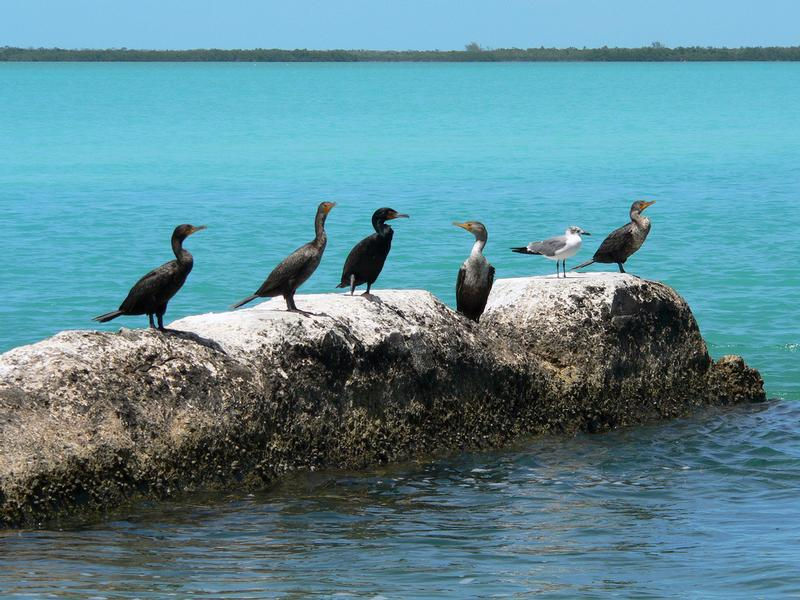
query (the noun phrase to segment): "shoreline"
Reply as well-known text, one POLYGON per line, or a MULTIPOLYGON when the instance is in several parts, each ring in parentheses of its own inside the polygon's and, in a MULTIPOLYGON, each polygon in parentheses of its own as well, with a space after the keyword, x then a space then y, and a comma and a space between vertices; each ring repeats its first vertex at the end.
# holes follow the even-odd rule
POLYGON ((455 50, 378 50, 236 49, 203 49, 169 50, 115 48, 107 49, 77 49, 0 47, 0 62, 317 62, 599 62, 800 62, 800 46, 720 48, 698 46, 669 48, 659 45, 640 48, 515 48, 455 50))

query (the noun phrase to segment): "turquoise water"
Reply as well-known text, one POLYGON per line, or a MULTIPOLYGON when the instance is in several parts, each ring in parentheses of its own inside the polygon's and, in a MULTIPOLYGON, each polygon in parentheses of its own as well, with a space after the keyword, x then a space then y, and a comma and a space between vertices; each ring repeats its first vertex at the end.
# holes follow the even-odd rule
POLYGON ((94 525, 68 525, 59 530, 0 533, 0 588, 3 598, 41 597, 100 598, 334 598, 434 598, 544 597, 551 598, 771 598, 800 596, 800 557, 797 532, 800 447, 800 404, 779 402, 704 413, 689 420, 569 439, 545 438, 496 452, 463 455, 360 474, 330 473, 298 477, 265 494, 198 496, 176 502, 139 504, 94 525))
MULTIPOLYGON (((313 211, 322 199, 339 203, 328 218, 329 245, 321 266, 302 291, 333 292, 348 248, 370 231, 369 216, 385 204, 413 217, 396 225, 395 245, 377 287, 426 288, 453 304, 455 273, 472 245, 469 234, 449 224, 454 220, 481 219, 490 231, 487 253, 501 278, 553 272, 551 261, 509 253, 508 247, 556 234, 572 223, 593 233, 576 259, 588 258, 607 232, 624 223, 633 198, 655 199, 652 234, 627 269, 675 287, 690 302, 713 356, 737 352, 764 374, 770 398, 800 400, 800 274, 800 65, 790 64, 0 64, 0 189, 3 261, 0 271, 0 351, 65 329, 94 327, 90 317, 116 308, 138 276, 170 258, 169 235, 183 221, 210 227, 187 241, 196 263, 184 289, 171 301, 166 320, 224 308, 254 290, 281 257, 313 236, 313 211)), ((444 473, 434 496, 411 512, 395 511, 377 548, 352 532, 370 533, 369 519, 351 518, 348 506, 360 498, 365 515, 386 507, 375 475, 331 480, 341 503, 322 500, 323 521, 356 537, 314 538, 319 515, 309 499, 292 489, 261 497, 135 509, 135 519, 109 522, 64 536, 72 553, 63 569, 64 584, 83 585, 74 561, 127 540, 153 564, 175 555, 150 537, 206 549, 225 545, 228 526, 257 532, 242 543, 298 543, 304 552, 284 554, 279 569, 288 582, 283 590, 336 590, 303 569, 318 562, 351 574, 360 592, 385 590, 400 596, 440 576, 453 583, 447 555, 470 555, 474 572, 508 574, 510 594, 534 583, 556 591, 563 585, 600 585, 603 573, 628 560, 623 589, 669 591, 652 583, 674 569, 690 580, 739 582, 765 582, 764 593, 780 589, 767 575, 773 562, 800 567, 798 547, 772 532, 798 514, 788 502, 772 511, 773 492, 782 503, 783 484, 758 474, 761 460, 796 490, 800 464, 794 453, 800 434, 792 402, 607 436, 537 442, 524 450, 474 458, 527 492, 509 494, 487 485, 464 503, 473 511, 448 512, 475 478, 456 458, 409 470, 404 476, 424 487, 426 468, 444 473), (651 487, 592 487, 596 506, 613 506, 626 496, 633 508, 591 528, 584 511, 598 511, 581 486, 601 467, 602 453, 615 455, 613 469, 657 482, 651 487), (711 503, 745 515, 776 545, 759 554, 733 517, 705 514, 708 530, 684 540, 669 511, 712 511, 711 503), (497 564, 468 527, 472 518, 519 534, 497 564), (544 450, 552 451, 550 469, 581 451, 582 460, 565 463, 574 483, 544 489, 535 464, 544 450), (658 456, 674 430, 696 441, 668 447, 672 460, 691 467, 682 480, 659 479, 658 456), (395 559, 408 549, 410 565, 423 569, 415 584, 406 570, 376 567, 357 577, 352 570, 357 561, 377 561, 376 548, 395 559), (722 570, 737 562, 750 579, 711 577, 702 565, 680 570, 717 552, 722 570), (278 505, 307 536, 268 539, 278 505), (604 536, 651 505, 659 506, 629 540, 604 536), (524 579, 532 556, 549 543, 566 550, 547 559, 535 579, 524 579), (738 464, 749 460, 748 435, 759 438, 749 483, 739 490, 738 464), (423 527, 442 532, 442 547, 415 546, 414 540, 423 527), (554 502, 564 512, 548 522, 554 502), (514 474, 531 467, 531 480, 514 474), (710 455, 715 467, 700 464, 710 455)), ((18 549, 51 573, 53 533, 23 535, 18 549)), ((464 597, 476 595, 486 580, 464 572, 464 597)), ((99 328, 144 327, 146 317, 123 317, 99 328)), ((268 552, 252 576, 270 586, 268 552)), ((118 564, 109 566, 109 578, 133 576, 118 564)), ((412 502, 413 492, 400 490, 397 502, 412 502)))

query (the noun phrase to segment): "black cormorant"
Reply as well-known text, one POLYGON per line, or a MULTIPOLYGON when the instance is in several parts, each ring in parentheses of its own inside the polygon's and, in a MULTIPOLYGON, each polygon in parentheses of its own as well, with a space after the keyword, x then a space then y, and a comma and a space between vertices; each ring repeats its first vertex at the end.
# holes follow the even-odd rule
POLYGON ((393 235, 393 230, 385 221, 400 218, 409 218, 408 214, 399 214, 393 209, 384 207, 377 210, 372 217, 372 224, 376 232, 365 238, 353 247, 346 260, 338 288, 350 287, 352 296, 356 286, 366 283, 367 289, 364 295, 368 296, 372 285, 380 274, 391 247, 393 235))
POLYGON ((541 255, 551 260, 555 260, 557 268, 557 279, 559 275, 559 262, 563 261, 564 276, 566 279, 566 259, 572 257, 580 250, 582 243, 581 235, 592 235, 576 226, 570 226, 566 230, 564 235, 552 237, 542 241, 531 242, 526 247, 518 247, 512 248, 513 252, 528 254, 541 255))
POLYGON ((649 219, 641 214, 647 207, 655 203, 655 201, 640 201, 633 202, 630 211, 631 222, 617 229, 607 236, 595 253, 593 259, 575 267, 571 270, 583 268, 593 263, 617 263, 620 273, 625 273, 623 266, 627 259, 642 246, 651 228, 651 223, 649 219))
POLYGON ((470 232, 475 236, 475 241, 470 255, 459 270, 456 286, 456 294, 457 310, 468 318, 478 322, 484 310, 494 281, 495 269, 488 261, 482 253, 488 238, 487 228, 482 223, 475 221, 462 223, 454 222, 453 224, 470 232))
POLYGON ((131 289, 119 309, 93 318, 94 321, 107 322, 121 315, 137 315, 148 314, 150 328, 155 328, 153 316, 157 316, 159 330, 164 330, 163 319, 169 301, 183 285, 193 266, 193 256, 181 246, 186 237, 207 227, 182 224, 174 229, 170 243, 177 260, 172 260, 151 271, 141 278, 131 289))
POLYGON ((327 243, 327 238, 324 227, 325 221, 330 210, 336 205, 332 202, 322 202, 318 207, 315 219, 315 228, 316 236, 312 241, 298 248, 275 267, 257 291, 252 295, 235 304, 231 308, 235 309, 259 297, 273 297, 281 295, 285 298, 288 311, 293 312, 302 312, 295 306, 294 295, 296 291, 313 273, 319 265, 327 243))

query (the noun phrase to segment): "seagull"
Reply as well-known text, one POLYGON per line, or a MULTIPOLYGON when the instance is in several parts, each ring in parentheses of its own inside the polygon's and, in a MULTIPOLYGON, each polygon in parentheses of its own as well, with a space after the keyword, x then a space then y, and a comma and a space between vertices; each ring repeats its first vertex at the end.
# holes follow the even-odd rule
POLYGON ((592 235, 577 226, 570 226, 565 231, 565 235, 553 237, 542 241, 531 242, 526 247, 515 247, 510 249, 514 252, 525 254, 541 255, 551 260, 555 260, 557 264, 557 279, 559 276, 559 262, 563 261, 564 273, 564 278, 566 278, 566 259, 572 257, 580 250, 582 243, 581 235, 592 235))

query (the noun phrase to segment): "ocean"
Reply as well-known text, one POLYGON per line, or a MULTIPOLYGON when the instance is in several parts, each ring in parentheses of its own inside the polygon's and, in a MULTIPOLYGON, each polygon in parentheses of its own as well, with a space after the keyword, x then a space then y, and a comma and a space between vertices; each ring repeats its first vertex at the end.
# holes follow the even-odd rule
POLYGON ((194 271, 169 306, 165 322, 191 314, 222 310, 256 289, 279 259, 313 237, 313 212, 323 199, 337 202, 326 223, 329 241, 321 266, 300 292, 334 292, 349 247, 371 232, 370 215, 384 205, 412 216, 395 224, 393 251, 375 288, 426 288, 453 306, 456 274, 473 241, 451 221, 481 220, 490 231, 486 253, 501 278, 553 273, 555 264, 540 257, 512 254, 508 248, 554 235, 575 224, 592 233, 568 267, 588 258, 607 233, 626 222, 633 199, 657 200, 647 211, 654 225, 645 246, 626 263, 627 271, 673 286, 690 303, 713 357, 738 353, 764 376, 770 403, 708 412, 688 419, 602 435, 530 440, 497 452, 439 457, 368 473, 303 476, 257 496, 214 495, 129 507, 92 523, 66 523, 60 531, 7 533, 0 540, 0 590, 10 597, 49 593, 112 597, 215 596, 244 597, 359 596, 518 596, 534 589, 554 598, 614 594, 626 597, 757 597, 800 592, 800 545, 791 525, 800 515, 796 500, 800 469, 800 326, 796 315, 800 294, 800 65, 790 63, 255 64, 251 63, 55 64, 0 64, 0 190, 3 256, 0 272, 0 352, 68 329, 145 327, 146 317, 124 317, 100 326, 90 317, 116 308, 138 276, 172 258, 168 237, 180 222, 209 225, 185 244, 195 257, 194 271))

